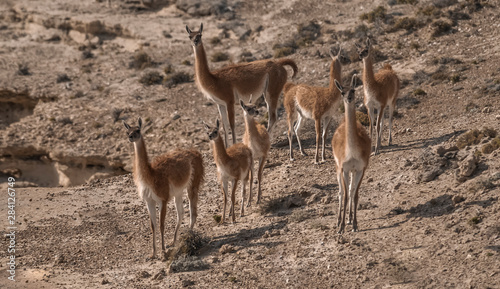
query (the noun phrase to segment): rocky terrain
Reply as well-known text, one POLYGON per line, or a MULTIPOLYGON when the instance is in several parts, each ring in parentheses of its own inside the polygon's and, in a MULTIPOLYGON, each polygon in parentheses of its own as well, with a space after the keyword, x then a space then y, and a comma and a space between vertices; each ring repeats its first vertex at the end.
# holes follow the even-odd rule
MULTIPOLYGON (((461 0, 308 1, 158 0, 151 4, 133 0, 97 1, 47 1, 1 1, 0 7, 0 187, 3 192, 0 279, 0 288, 346 288, 500 288, 500 52, 500 1, 461 0), (301 136, 308 156, 297 154, 294 162, 289 161, 284 108, 279 109, 280 118, 273 131, 271 152, 264 171, 263 204, 254 204, 233 224, 217 224, 222 207, 212 154, 202 122, 215 123, 218 108, 201 94, 194 83, 194 54, 184 26, 197 30, 203 22, 203 40, 212 70, 233 63, 285 56, 295 60, 300 70, 296 78, 289 81, 327 87, 330 62, 329 49, 341 47, 351 62, 343 67, 344 83, 354 73, 362 74, 362 67, 353 45, 371 37, 376 51, 376 70, 388 61, 397 73, 402 83, 393 130, 393 145, 387 146, 386 130, 380 155, 373 156, 360 188, 359 231, 337 235, 338 185, 329 141, 326 164, 314 165, 315 138, 313 121, 307 121, 301 136), (179 246, 168 248, 165 260, 146 260, 152 247, 147 209, 138 197, 131 177, 133 149, 126 136, 121 120, 134 124, 139 116, 146 123, 143 132, 151 158, 176 147, 195 147, 203 153, 206 170, 205 182, 200 197, 198 221, 193 232, 187 232, 188 214, 187 203, 179 246), (8 280, 9 237, 7 195, 9 176, 16 179, 16 283, 8 280)), ((173 203, 168 206, 166 237, 170 244, 175 224, 173 203)), ((244 129, 241 107, 237 107, 236 128, 239 139, 244 129)), ((340 110, 328 133, 328 141, 344 116, 340 110)), ((361 86, 356 92, 359 111, 364 112, 361 86)))

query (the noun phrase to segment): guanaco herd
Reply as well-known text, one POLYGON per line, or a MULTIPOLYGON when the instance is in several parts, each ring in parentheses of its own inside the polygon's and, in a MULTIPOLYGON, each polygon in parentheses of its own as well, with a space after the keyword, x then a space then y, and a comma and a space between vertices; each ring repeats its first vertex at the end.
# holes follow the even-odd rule
MULTIPOLYGON (((270 133, 276 121, 279 95, 284 92, 284 105, 287 115, 290 158, 293 162, 292 133, 296 136, 301 154, 305 154, 298 134, 305 118, 315 120, 316 142, 315 164, 319 163, 319 149, 320 135, 322 143, 321 162, 325 162, 325 141, 330 121, 337 112, 342 99, 345 108, 344 122, 336 129, 331 143, 334 156, 339 187, 339 205, 337 225, 339 234, 344 233, 346 209, 349 203, 348 224, 352 224, 352 231, 358 231, 357 212, 360 185, 369 162, 370 155, 379 153, 385 107, 389 106, 389 146, 391 142, 392 117, 399 91, 399 80, 389 63, 374 74, 371 44, 369 38, 364 47, 356 45, 359 56, 363 63, 363 75, 364 103, 368 111, 370 126, 370 135, 356 119, 355 94, 357 76, 353 74, 349 88, 342 85, 342 64, 347 62, 340 49, 337 53, 330 49, 331 62, 329 87, 318 87, 287 82, 288 75, 284 65, 293 68, 293 79, 298 71, 296 63, 290 59, 261 60, 248 63, 230 65, 214 71, 210 71, 202 39, 203 23, 197 32, 185 26, 194 51, 196 84, 203 94, 217 104, 222 124, 222 129, 218 118, 214 127, 204 122, 204 126, 210 142, 223 198, 222 224, 226 221, 226 208, 228 188, 231 181, 231 196, 230 211, 232 222, 235 222, 235 193, 237 186, 241 180, 241 203, 240 216, 244 216, 244 207, 252 204, 252 187, 254 175, 254 160, 258 160, 257 175, 258 184, 257 205, 261 201, 263 168, 270 148, 270 133), (268 109, 268 122, 267 129, 254 119, 260 112, 251 102, 252 95, 258 96, 263 95, 268 109), (235 127, 235 106, 238 101, 243 111, 245 130, 242 143, 237 143, 235 127), (371 142, 374 126, 376 139, 373 153, 371 142), (232 146, 228 142, 228 130, 232 132, 232 146), (249 186, 248 200, 245 196, 247 182, 249 186), (244 103, 244 97, 250 98, 250 103, 244 103), (220 134, 223 127, 224 141, 220 134), (379 114, 375 120, 375 110, 379 114)), ((173 242, 175 244, 183 217, 183 193, 187 190, 190 212, 190 229, 194 226, 197 216, 198 194, 204 179, 204 167, 201 153, 194 149, 184 150, 178 149, 159 156, 149 163, 145 142, 141 133, 142 121, 139 117, 138 125, 133 127, 124 122, 129 141, 133 143, 135 152, 133 177, 140 197, 145 201, 150 216, 152 235, 152 259, 156 254, 156 203, 159 207, 160 218, 161 252, 165 249, 164 232, 167 203, 173 198, 177 212, 177 220, 173 242)))

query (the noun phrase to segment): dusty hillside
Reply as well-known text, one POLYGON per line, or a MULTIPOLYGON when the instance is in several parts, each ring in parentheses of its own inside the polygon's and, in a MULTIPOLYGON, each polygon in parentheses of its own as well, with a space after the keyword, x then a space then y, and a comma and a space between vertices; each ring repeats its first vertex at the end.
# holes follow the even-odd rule
MULTIPOLYGON (((1 243, 0 288, 273 288, 282 287, 305 288, 498 288, 500 284, 500 160, 500 45, 500 1, 267 1, 159 1, 152 7, 145 7, 138 1, 20 1, 3 1, 0 5, 0 181, 4 199, 1 243), (293 82, 327 86, 330 61, 328 49, 342 47, 351 63, 343 67, 344 80, 363 69, 353 46, 370 36, 376 50, 376 70, 388 61, 397 73, 402 83, 393 130, 393 145, 388 146, 385 132, 380 155, 372 157, 360 189, 359 232, 336 233, 338 187, 330 142, 327 147, 327 163, 314 165, 314 123, 308 120, 301 135, 308 156, 301 156, 295 144, 296 161, 289 161, 284 108, 279 108, 280 118, 274 131, 270 156, 264 172, 263 205, 253 205, 235 224, 217 224, 214 219, 221 214, 221 197, 212 155, 202 122, 215 123, 218 108, 200 94, 193 80, 194 56, 184 25, 196 30, 203 21, 203 40, 212 69, 229 64, 287 55, 298 63, 299 73, 293 82), (151 235, 146 207, 137 195, 130 172, 132 168, 133 147, 128 141, 121 120, 133 123, 140 115, 145 123, 144 135, 151 158, 175 147, 196 147, 204 154, 206 178, 201 194, 192 255, 178 253, 170 247, 168 260, 149 260, 151 235), (8 176, 16 179, 16 284, 8 280, 7 266, 11 241, 8 226, 8 176)), ((165 237, 170 243, 175 224, 173 204, 169 204, 165 237)), ((241 138, 244 128, 241 107, 236 107, 237 135, 241 138)), ((340 110, 328 133, 328 141, 344 115, 340 110)), ((364 111, 361 86, 356 92, 359 111, 364 111)), ((182 235, 187 237, 188 210, 186 205, 182 235)))

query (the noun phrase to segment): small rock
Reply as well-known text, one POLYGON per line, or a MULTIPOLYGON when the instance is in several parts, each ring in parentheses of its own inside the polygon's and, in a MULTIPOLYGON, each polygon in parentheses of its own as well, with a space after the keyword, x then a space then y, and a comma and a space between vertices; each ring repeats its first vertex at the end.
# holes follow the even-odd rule
POLYGON ((105 285, 110 283, 107 279, 103 279, 101 282, 102 285, 105 285))
POLYGON ((456 177, 458 181, 462 182, 466 180, 466 178, 472 175, 476 169, 478 161, 478 158, 473 154, 471 154, 465 158, 460 164, 458 169, 456 172, 456 177))

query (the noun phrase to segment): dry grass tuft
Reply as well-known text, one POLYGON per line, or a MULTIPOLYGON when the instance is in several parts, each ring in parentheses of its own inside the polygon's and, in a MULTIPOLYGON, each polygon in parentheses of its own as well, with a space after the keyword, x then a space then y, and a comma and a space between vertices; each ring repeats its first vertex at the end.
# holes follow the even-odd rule
POLYGON ((377 6, 373 11, 366 13, 361 14, 360 18, 361 20, 365 20, 369 23, 372 23, 379 19, 383 21, 385 20, 387 16, 385 7, 381 6, 377 6))
POLYGON ((213 62, 220 62, 225 61, 229 59, 229 55, 223 52, 217 52, 212 55, 211 60, 213 62))
MULTIPOLYGON (((488 137, 492 138, 497 136, 497 131, 493 129, 487 127, 482 130, 474 129, 467 132, 463 134, 457 139, 456 144, 459 149, 462 149, 466 147, 466 146, 470 146, 479 144, 484 137, 488 137)), ((500 147, 500 138, 496 138, 491 142, 496 141, 492 145, 494 146, 498 142, 500 147)))
POLYGON ((164 85, 168 87, 169 88, 171 88, 177 85, 178 84, 190 82, 192 81, 192 76, 189 74, 185 72, 178 72, 173 74, 167 75, 167 76, 164 81, 164 85))
POLYGON ((147 86, 161 84, 163 80, 163 77, 159 72, 155 71, 148 71, 144 73, 139 80, 140 83, 147 86))

